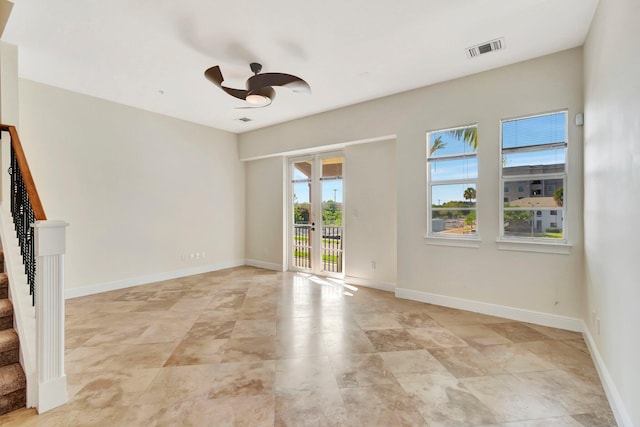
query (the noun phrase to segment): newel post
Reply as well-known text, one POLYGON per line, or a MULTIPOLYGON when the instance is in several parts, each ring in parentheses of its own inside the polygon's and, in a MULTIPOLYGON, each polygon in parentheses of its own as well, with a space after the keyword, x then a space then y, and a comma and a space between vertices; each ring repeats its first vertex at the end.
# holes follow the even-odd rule
POLYGON ((64 263, 66 222, 45 220, 34 222, 36 267, 35 281, 36 295, 35 299, 36 315, 36 330, 37 342, 36 346, 38 379, 38 412, 42 413, 65 403, 67 399, 67 385, 64 365, 65 343, 64 276, 64 263))

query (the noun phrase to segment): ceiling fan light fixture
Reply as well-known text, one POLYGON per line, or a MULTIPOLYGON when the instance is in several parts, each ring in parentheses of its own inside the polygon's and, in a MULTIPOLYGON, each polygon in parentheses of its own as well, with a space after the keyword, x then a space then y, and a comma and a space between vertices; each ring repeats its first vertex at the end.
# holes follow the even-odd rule
POLYGON ((262 105, 270 103, 270 99, 267 97, 262 95, 256 94, 251 94, 246 96, 245 100, 249 103, 253 105, 262 105))

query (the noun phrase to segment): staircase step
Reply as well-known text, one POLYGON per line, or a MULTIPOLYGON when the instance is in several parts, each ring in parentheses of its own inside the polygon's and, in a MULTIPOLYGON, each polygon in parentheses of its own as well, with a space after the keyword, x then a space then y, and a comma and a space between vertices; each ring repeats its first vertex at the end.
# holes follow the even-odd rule
POLYGON ((8 298, 8 278, 6 273, 0 273, 0 299, 3 299, 8 298))
POLYGON ((19 362, 19 338, 15 330, 11 329, 0 331, 0 367, 9 365, 15 363, 19 362))
POLYGON ((0 250, 0 272, 4 272, 4 254, 2 250, 0 250))
POLYGON ((13 328, 13 306, 10 300, 6 299, 0 299, 0 330, 9 329, 13 328))
POLYGON ((17 363, 6 366, 0 367, 0 415, 7 413, 25 406, 26 404, 26 378, 21 366, 17 363))

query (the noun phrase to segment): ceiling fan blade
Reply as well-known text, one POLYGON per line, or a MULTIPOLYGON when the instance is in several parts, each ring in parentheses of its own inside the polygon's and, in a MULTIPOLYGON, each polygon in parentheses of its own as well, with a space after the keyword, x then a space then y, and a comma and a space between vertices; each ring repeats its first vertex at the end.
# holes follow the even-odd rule
POLYGON ((306 81, 296 76, 283 73, 265 73, 252 76, 247 82, 248 91, 251 92, 267 86, 281 86, 289 88, 295 92, 310 93, 311 91, 310 87, 306 81))
POLYGON ((204 72, 205 77, 228 94, 239 99, 245 100, 245 99, 249 91, 239 89, 229 88, 221 84, 224 80, 219 66, 215 66, 208 69, 204 72))

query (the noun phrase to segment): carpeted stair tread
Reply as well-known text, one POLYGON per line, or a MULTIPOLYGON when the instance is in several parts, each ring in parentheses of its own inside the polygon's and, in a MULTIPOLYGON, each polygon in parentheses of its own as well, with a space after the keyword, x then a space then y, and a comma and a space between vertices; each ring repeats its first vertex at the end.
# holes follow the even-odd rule
POLYGON ((23 389, 26 387, 26 378, 21 366, 17 363, 1 367, 0 368, 0 395, 6 395, 15 391, 23 389))
POLYGON ((13 306, 10 300, 6 299, 2 299, 1 301, 0 299, 0 317, 12 316, 13 314, 13 306))
POLYGON ((26 405, 26 378, 22 369, 18 362, 7 366, 0 367, 0 415, 2 415, 23 407, 26 405))
POLYGON ((14 329, 8 329, 0 331, 0 352, 2 352, 19 348, 19 339, 17 334, 14 329))
POLYGON ((0 330, 10 329, 13 328, 13 306, 10 300, 6 299, 0 299, 0 330))
POLYGON ((6 274, 7 273, 0 273, 0 299, 4 299, 8 298, 8 278, 6 274))

